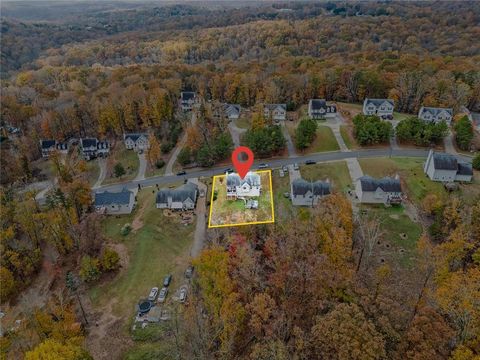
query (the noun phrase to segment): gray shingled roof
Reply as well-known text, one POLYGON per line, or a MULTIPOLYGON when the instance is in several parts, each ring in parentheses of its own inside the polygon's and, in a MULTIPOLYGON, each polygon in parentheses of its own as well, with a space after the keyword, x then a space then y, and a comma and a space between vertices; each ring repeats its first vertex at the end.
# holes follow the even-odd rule
POLYGON ((260 186, 261 184, 260 176, 258 174, 251 172, 247 173, 247 174, 244 179, 241 179, 239 175, 237 173, 233 173, 227 174, 227 186, 240 186, 244 184, 244 183, 248 183, 251 186, 260 186))
POLYGON ((369 176, 363 176, 359 178, 363 192, 364 191, 375 191, 379 188, 386 192, 402 192, 400 180, 398 179, 387 177, 380 179, 376 179, 369 176))
POLYGON ((434 153, 433 156, 434 164, 434 168, 438 170, 457 170, 458 168, 458 164, 457 160, 453 155, 445 153, 434 153))
POLYGON ((315 195, 323 196, 330 194, 330 183, 321 181, 309 182, 303 179, 297 179, 292 182, 292 191, 294 196, 301 195, 305 195, 309 190, 315 195))
POLYGON ((275 108, 280 107, 284 110, 286 111, 286 104, 265 104, 264 106, 270 110, 274 110, 275 108))
POLYGON ((420 111, 420 114, 422 114, 426 112, 430 112, 433 116, 437 116, 440 112, 444 111, 444 110, 452 116, 453 114, 453 110, 450 108, 445 108, 427 107, 422 107, 420 111))
POLYGON ((311 108, 314 110, 318 110, 322 108, 326 108, 327 105, 325 100, 321 99, 312 99, 311 102, 311 108))
POLYGON ((126 205, 130 203, 130 198, 133 193, 126 189, 124 189, 120 192, 109 192, 107 191, 99 193, 95 193, 95 199, 94 204, 95 206, 116 205, 126 205))
POLYGON ((82 148, 85 148, 96 147, 97 145, 98 140, 95 138, 84 138, 80 140, 82 141, 81 142, 82 148))
POLYGON ((156 199, 156 203, 167 203, 170 196, 174 202, 183 202, 189 198, 195 202, 196 198, 196 193, 198 188, 197 185, 190 182, 187 183, 173 190, 168 188, 160 189, 157 193, 156 199))
POLYGON ((41 140, 41 148, 44 149, 48 149, 55 146, 56 142, 55 140, 41 140))
POLYGON ((195 94, 194 92, 186 91, 181 93, 181 97, 182 101, 187 101, 191 100, 195 98, 195 94))
POLYGON ((394 106, 394 100, 390 99, 374 99, 368 98, 364 100, 366 100, 367 104, 371 103, 378 107, 379 106, 385 102, 385 101, 389 103, 393 106, 394 106))
POLYGON ((228 115, 233 114, 231 113, 239 114, 241 109, 240 105, 234 104, 225 104, 224 106, 224 110, 227 114, 228 115))
POLYGON ((457 173, 460 175, 473 175, 473 171, 472 164, 468 163, 460 163, 459 161, 458 165, 458 169, 457 173))
POLYGON ((123 135, 125 140, 129 138, 130 139, 134 142, 136 142, 138 138, 140 138, 142 136, 146 137, 148 136, 144 133, 128 133, 123 135))

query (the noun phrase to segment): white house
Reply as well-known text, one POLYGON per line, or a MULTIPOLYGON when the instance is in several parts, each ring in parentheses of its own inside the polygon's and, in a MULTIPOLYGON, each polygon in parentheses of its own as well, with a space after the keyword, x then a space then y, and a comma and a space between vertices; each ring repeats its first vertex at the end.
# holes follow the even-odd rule
POLYGON ((459 162, 455 156, 445 153, 440 153, 430 150, 426 161, 424 165, 424 171, 430 179, 434 181, 449 182, 458 181, 471 182, 473 175, 472 163, 459 162))
POLYGON ((230 120, 235 120, 239 118, 241 110, 241 106, 237 104, 225 104, 224 107, 224 112, 226 117, 230 120))
POLYGON ((426 107, 422 106, 419 111, 418 118, 422 119, 423 121, 437 123, 444 121, 450 126, 453 116, 453 110, 449 108, 442 108, 426 107))
POLYGON ((363 115, 376 115, 383 119, 393 119, 394 105, 394 100, 390 99, 375 99, 365 98, 363 105, 363 115))
POLYGON ((330 186, 330 182, 326 181, 325 182, 321 181, 310 182, 300 178, 292 181, 291 186, 291 192, 290 197, 292 201, 292 205, 297 206, 316 206, 321 199, 325 196, 331 194, 330 186))
POLYGON ((128 190, 124 188, 121 192, 109 192, 107 191, 103 192, 95 193, 94 204, 95 210, 98 212, 108 214, 127 214, 131 213, 134 207, 135 203, 135 195, 133 191, 128 190))
POLYGON ((132 149, 136 151, 143 151, 148 149, 149 147, 149 142, 148 135, 144 133, 126 133, 128 134, 124 134, 124 143, 126 148, 132 150, 132 149))
POLYGON ((227 197, 229 199, 233 199, 251 197, 256 197, 260 196, 261 188, 261 180, 259 175, 253 172, 248 172, 243 179, 236 173, 231 173, 226 175, 227 197))
POLYGON ((376 179, 369 176, 362 176, 357 181, 355 187, 356 196, 361 203, 397 204, 402 202, 402 192, 400 180, 398 176, 394 178, 387 177, 380 179, 376 179))
POLYGON ((286 108, 286 104, 265 104, 264 107, 264 117, 268 119, 272 118, 271 119, 276 122, 282 121, 286 120, 287 111, 286 108))
POLYGON ((183 91, 185 92, 181 92, 181 109, 184 111, 188 111, 192 110, 194 105, 196 101, 196 96, 195 92, 187 91, 183 91))
POLYGON ((110 150, 110 144, 106 141, 100 141, 96 138, 82 138, 80 141, 81 151, 83 156, 86 160, 90 160, 95 158, 99 156, 104 157, 108 155, 110 150))
POLYGON ((164 208, 179 210, 190 210, 194 209, 196 204, 198 192, 198 186, 188 181, 187 183, 175 189, 171 189, 165 188, 158 191, 156 198, 156 207, 160 209, 166 209, 164 208))
POLYGON ((308 106, 308 116, 313 119, 321 119, 334 117, 337 111, 336 106, 327 104, 327 102, 323 99, 310 99, 308 106))

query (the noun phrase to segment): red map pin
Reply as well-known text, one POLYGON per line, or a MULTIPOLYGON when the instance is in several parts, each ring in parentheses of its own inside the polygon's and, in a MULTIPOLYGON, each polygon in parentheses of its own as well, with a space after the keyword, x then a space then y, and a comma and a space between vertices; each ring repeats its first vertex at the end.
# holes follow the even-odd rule
POLYGON ((252 150, 244 146, 240 146, 235 149, 232 154, 232 162, 237 172, 243 180, 246 175, 250 169, 252 165, 254 160, 254 156, 252 150))

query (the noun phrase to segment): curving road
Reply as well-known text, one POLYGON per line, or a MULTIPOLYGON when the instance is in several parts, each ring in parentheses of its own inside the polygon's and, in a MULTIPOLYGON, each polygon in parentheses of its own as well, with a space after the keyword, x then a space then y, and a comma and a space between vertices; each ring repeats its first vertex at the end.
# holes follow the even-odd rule
MULTIPOLYGON (((429 149, 399 149, 385 148, 381 149, 358 150, 347 152, 335 151, 337 152, 325 152, 305 155, 294 158, 280 158, 268 160, 269 168, 279 168, 285 165, 304 162, 308 160, 312 160, 318 162, 336 161, 357 158, 364 158, 387 157, 391 156, 396 157, 413 157, 426 158, 428 153, 429 149)), ((168 175, 152 177, 137 181, 132 181, 121 183, 108 185, 100 187, 95 191, 119 191, 125 187, 132 189, 138 187, 138 183, 142 186, 152 186, 156 184, 163 185, 178 181, 180 179, 185 179, 203 177, 210 177, 224 173, 225 166, 193 171, 183 176, 168 175)), ((463 155, 456 155, 460 160, 471 162, 471 158, 463 155)), ((258 164, 266 161, 264 158, 255 162, 252 167, 255 168, 258 164)))

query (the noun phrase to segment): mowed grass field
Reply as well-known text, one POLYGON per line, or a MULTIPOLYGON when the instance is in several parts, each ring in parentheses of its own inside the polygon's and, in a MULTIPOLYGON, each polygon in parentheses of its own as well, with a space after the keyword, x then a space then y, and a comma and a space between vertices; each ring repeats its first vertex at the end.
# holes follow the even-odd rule
POLYGON ((167 217, 163 215, 163 211, 155 208, 155 195, 150 187, 141 191, 138 196, 138 202, 136 210, 131 215, 107 217, 103 223, 104 234, 115 243, 122 243, 126 248, 128 255, 128 266, 122 270, 115 278, 107 283, 95 286, 90 290, 89 294, 94 305, 104 305, 111 300, 114 313, 123 316, 133 316, 133 310, 139 299, 147 297, 151 288, 155 286, 160 287, 164 276, 170 273, 174 275, 172 286, 174 290, 183 283, 183 273, 189 261, 189 250, 192 243, 195 223, 187 225, 181 224, 177 217, 167 217), (121 235, 121 228, 127 223, 131 224, 134 220, 139 228, 126 236, 121 235))
POLYGON ((336 139, 330 127, 322 125, 319 125, 317 129, 317 133, 316 137, 309 148, 306 149, 305 153, 311 153, 331 151, 336 151, 340 149, 336 139))
POLYGON ((340 132, 341 136, 345 143, 348 149, 357 149, 360 147, 359 146, 353 136, 351 131, 347 125, 340 125, 340 132))
POLYGON ((271 177, 271 171, 257 171, 260 176, 262 185, 260 197, 258 197, 258 209, 245 209, 245 205, 244 201, 240 199, 236 200, 227 200, 226 191, 226 175, 216 176, 214 180, 213 191, 217 193, 217 198, 211 204, 211 211, 209 221, 209 226, 225 226, 241 224, 262 222, 263 223, 271 222, 275 219, 272 210, 272 199, 271 194, 272 190, 270 185, 271 177))
POLYGON ((328 178, 331 183, 332 187, 335 191, 342 192, 354 187, 345 161, 339 161, 337 162, 324 163, 309 165, 303 165, 300 167, 300 171, 302 178, 308 181, 313 181, 320 180, 324 181, 328 178))
POLYGON ((129 150, 125 148, 123 142, 117 142, 116 146, 111 152, 107 160, 107 175, 103 183, 103 184, 107 184, 114 183, 122 181, 131 180, 135 178, 138 172, 139 166, 139 161, 137 153, 133 150, 129 150), (126 174, 119 178, 115 177, 113 170, 116 163, 121 163, 126 171, 126 174))

